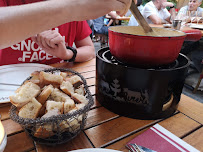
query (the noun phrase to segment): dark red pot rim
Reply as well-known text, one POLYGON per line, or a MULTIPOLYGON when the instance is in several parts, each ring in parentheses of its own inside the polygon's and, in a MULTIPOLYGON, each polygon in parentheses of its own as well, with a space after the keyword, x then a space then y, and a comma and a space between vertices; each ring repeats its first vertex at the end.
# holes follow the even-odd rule
MULTIPOLYGON (((155 28, 164 29, 170 31, 176 31, 182 34, 183 35, 175 36, 149 36, 137 35, 125 33, 120 32, 113 30, 115 27, 109 27, 108 32, 109 30, 109 33, 116 35, 127 37, 137 38, 135 37, 150 39, 148 38, 153 39, 172 39, 170 38, 177 39, 182 39, 182 38, 187 36, 187 34, 181 31, 172 29, 168 29, 156 27, 153 27, 153 29, 155 28)), ((121 27, 126 27, 127 26, 123 26, 121 27)), ((116 27, 120 27, 121 26, 118 26, 116 27)))

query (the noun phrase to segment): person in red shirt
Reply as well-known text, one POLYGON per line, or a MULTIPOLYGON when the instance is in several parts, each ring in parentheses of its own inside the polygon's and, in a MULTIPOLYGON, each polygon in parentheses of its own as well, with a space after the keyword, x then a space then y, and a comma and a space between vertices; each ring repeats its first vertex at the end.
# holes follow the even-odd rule
MULTIPOLYGON (((10 47, 0 50, 0 65, 14 64, 19 63, 37 63, 50 64, 67 61, 72 61, 81 62, 89 60, 95 57, 95 51, 94 46, 89 35, 92 33, 92 32, 88 25, 86 21, 75 21, 66 23, 50 30, 45 31, 34 36, 10 47), (72 48, 74 42, 77 49, 72 48)), ((13 6, 18 5, 27 4, 40 1, 40 0, 1 0, 0 4, 4 4, 4 6, 13 6)))

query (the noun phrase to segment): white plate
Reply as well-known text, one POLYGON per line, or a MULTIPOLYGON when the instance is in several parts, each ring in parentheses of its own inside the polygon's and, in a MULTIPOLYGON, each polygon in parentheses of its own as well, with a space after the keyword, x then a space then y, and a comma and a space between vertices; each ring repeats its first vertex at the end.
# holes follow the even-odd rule
POLYGON ((172 26, 172 24, 163 24, 163 27, 166 28, 171 28, 172 26))
POLYGON ((68 152, 122 152, 120 151, 110 149, 98 148, 88 148, 86 149, 82 149, 70 151, 68 152))
POLYGON ((34 63, 24 63, 22 64, 15 64, 0 66, 0 103, 4 103, 9 102, 9 96, 14 94, 14 92, 22 83, 25 79, 29 77, 32 72, 46 69, 50 68, 54 68, 52 67, 47 65, 34 63), (2 85, 4 84, 17 84, 15 85, 2 85))
POLYGON ((203 24, 191 24, 190 27, 192 28, 199 29, 203 29, 203 24))

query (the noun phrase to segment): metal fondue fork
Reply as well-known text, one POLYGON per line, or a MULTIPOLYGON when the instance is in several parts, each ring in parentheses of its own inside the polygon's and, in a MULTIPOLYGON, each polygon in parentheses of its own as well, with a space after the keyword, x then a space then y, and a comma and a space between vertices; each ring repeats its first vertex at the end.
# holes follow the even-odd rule
POLYGON ((132 146, 129 146, 130 151, 133 152, 145 152, 139 148, 136 144, 129 144, 132 146))

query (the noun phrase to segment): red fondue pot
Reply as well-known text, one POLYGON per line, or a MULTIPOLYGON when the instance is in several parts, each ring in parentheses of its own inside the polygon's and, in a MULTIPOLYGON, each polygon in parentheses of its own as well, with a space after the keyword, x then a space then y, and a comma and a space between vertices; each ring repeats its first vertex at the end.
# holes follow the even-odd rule
POLYGON ((188 30, 181 30, 188 35, 186 36, 185 41, 197 41, 201 39, 202 38, 202 34, 200 30, 196 29, 192 29, 188 30))
POLYGON ((151 28, 159 35, 157 36, 147 36, 143 34, 144 32, 142 28, 138 26, 113 26, 109 28, 109 46, 111 54, 118 60, 124 63, 140 65, 149 66, 154 66, 172 63, 176 60, 179 54, 186 35, 184 32, 179 31, 170 29, 160 28, 151 28), (158 36, 161 35, 163 36, 158 36))

